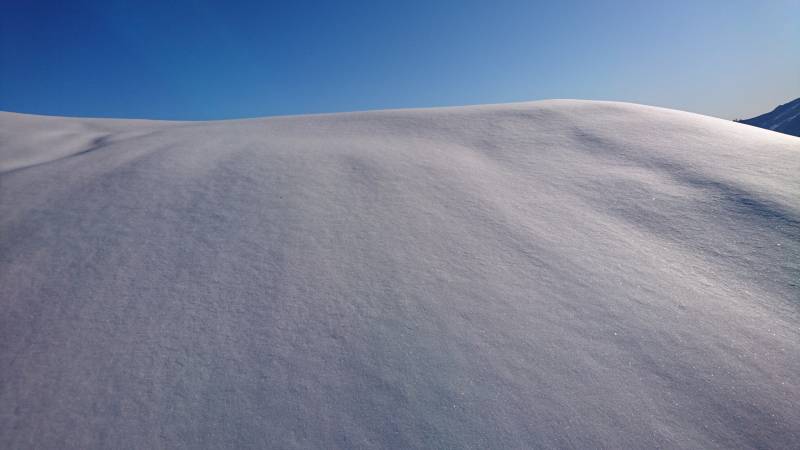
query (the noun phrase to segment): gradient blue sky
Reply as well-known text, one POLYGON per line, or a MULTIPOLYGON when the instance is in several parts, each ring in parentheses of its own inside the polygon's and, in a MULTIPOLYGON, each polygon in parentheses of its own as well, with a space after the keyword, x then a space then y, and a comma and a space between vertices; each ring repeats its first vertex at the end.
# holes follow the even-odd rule
POLYGON ((106 117, 211 119, 391 108, 509 102, 553 98, 613 99, 658 105, 729 118, 754 116, 800 95, 800 0, 748 1, 466 1, 354 1, 346 2, 260 1, 39 1, 3 0, 0 7, 0 110, 32 113, 106 117))

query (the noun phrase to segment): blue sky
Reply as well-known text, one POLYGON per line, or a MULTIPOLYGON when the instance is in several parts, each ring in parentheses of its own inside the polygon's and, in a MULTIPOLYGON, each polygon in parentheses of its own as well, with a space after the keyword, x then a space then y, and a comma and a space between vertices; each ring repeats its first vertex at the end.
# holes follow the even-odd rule
POLYGON ((5 0, 0 7, 0 110, 59 115, 180 119, 211 119, 374 109, 495 103, 554 98, 612 99, 658 105, 729 118, 755 116, 800 95, 800 0, 748 1, 468 1, 281 1, 66 1, 48 2, 5 0))

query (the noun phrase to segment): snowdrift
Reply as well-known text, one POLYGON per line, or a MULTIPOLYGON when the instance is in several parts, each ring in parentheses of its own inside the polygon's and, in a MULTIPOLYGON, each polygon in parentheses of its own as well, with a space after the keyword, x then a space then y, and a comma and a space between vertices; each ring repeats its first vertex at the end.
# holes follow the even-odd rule
POLYGON ((208 122, 168 122, 41 117, 0 112, 0 448, 655 448, 799 448, 800 432, 800 138, 694 114, 630 104, 565 100, 490 106, 372 112, 208 122))

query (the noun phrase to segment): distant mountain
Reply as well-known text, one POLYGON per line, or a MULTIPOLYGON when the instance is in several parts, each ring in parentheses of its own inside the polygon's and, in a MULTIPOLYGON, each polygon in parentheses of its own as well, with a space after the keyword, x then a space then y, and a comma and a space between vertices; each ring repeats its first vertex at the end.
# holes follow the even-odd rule
POLYGON ((771 130, 800 137, 800 97, 790 102, 779 106, 772 111, 750 119, 741 120, 738 122, 746 124, 771 130))

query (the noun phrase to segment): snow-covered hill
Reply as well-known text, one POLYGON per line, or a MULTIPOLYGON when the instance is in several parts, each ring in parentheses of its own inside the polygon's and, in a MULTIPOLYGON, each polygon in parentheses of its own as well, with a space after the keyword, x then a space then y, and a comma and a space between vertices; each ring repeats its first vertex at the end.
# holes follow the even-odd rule
POLYGON ((800 97, 788 103, 779 106, 772 111, 753 118, 739 121, 742 123, 788 134, 796 136, 800 136, 800 97))
POLYGON ((720 119, 632 104, 576 101, 547 101, 521 104, 186 123, 57 118, 1 113, 0 121, 0 448, 671 448, 800 448, 800 139, 720 119))

